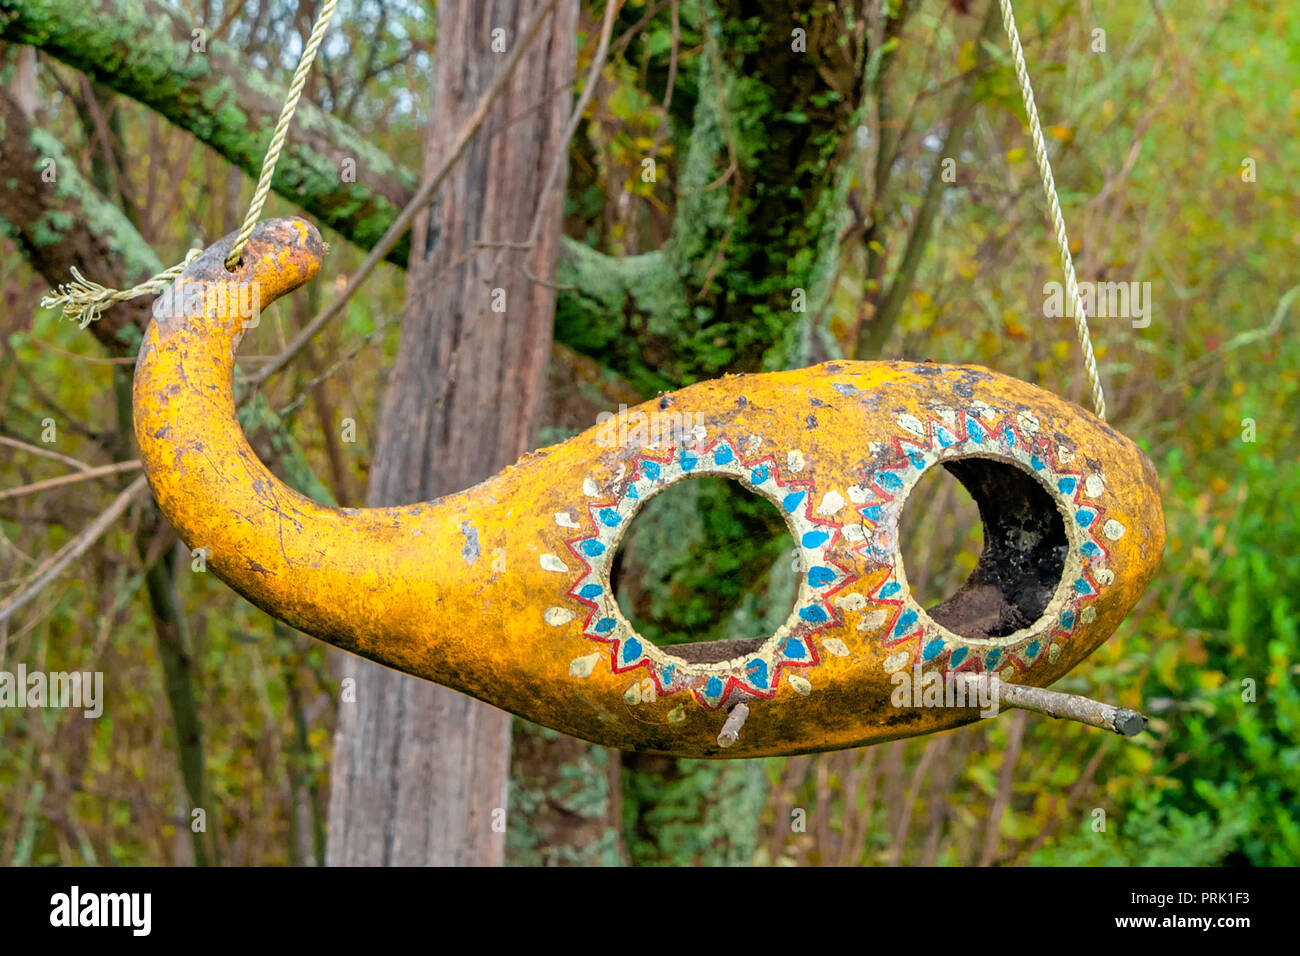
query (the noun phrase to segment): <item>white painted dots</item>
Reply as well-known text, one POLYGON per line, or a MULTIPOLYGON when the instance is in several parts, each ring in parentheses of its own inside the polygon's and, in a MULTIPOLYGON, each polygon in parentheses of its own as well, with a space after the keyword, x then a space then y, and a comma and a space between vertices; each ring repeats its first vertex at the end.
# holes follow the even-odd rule
POLYGON ((1103 533, 1110 541, 1117 541, 1122 538, 1126 531, 1125 526, 1116 520, 1111 519, 1106 521, 1103 527, 1103 533))
POLYGON ((849 650, 846 644, 841 640, 837 638, 827 638, 822 640, 822 645, 827 652, 835 656, 844 657, 849 654, 849 650))
POLYGON ((872 631, 877 629, 884 625, 888 617, 887 611, 883 609, 877 609, 863 616, 856 628, 861 631, 872 631))
POLYGON ((1102 495, 1105 487, 1103 477, 1099 474, 1094 473, 1088 475, 1084 483, 1084 489, 1087 496, 1095 499, 1102 495))
POLYGON ((547 553, 540 556, 539 562, 541 567, 545 570, 557 573, 567 573, 569 569, 561 559, 551 553, 547 553))
POLYGON ((603 658, 599 652, 574 659, 570 664, 569 673, 573 677, 584 678, 589 677, 594 671, 596 665, 603 658))
POLYGON ((838 607, 845 611, 851 612, 860 610, 865 607, 867 602, 865 596, 859 593, 850 593, 836 596, 833 603, 838 607))
POLYGON ((912 653, 909 651, 904 651, 895 654, 886 659, 884 663, 884 668, 887 673, 893 673, 898 671, 905 667, 912 659, 912 653))
POLYGON ((927 438, 927 432, 923 423, 916 417, 907 413, 898 416, 896 420, 900 426, 907 431, 919 437, 923 438, 927 438))
POLYGON ((818 516, 828 517, 833 515, 840 511, 845 505, 845 499, 836 491, 831 489, 823 498, 817 509, 818 516))
POLYGON ((573 612, 564 608, 556 607, 550 607, 545 611, 543 616, 545 621, 550 625, 556 627, 562 626, 572 621, 575 616, 573 612))

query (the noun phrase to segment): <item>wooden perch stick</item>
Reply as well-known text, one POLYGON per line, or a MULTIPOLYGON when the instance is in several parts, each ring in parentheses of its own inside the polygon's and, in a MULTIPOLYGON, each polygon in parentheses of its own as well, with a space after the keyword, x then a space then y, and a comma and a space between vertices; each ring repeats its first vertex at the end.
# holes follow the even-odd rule
POLYGON ((1045 714, 1057 718, 1066 718, 1126 736, 1136 735, 1146 727, 1147 718, 1138 712, 1097 701, 1082 696, 1036 687, 1007 683, 992 677, 994 685, 991 691, 986 689, 989 678, 980 674, 961 675, 966 684, 968 695, 979 694, 982 700, 991 692, 998 704, 1045 714))

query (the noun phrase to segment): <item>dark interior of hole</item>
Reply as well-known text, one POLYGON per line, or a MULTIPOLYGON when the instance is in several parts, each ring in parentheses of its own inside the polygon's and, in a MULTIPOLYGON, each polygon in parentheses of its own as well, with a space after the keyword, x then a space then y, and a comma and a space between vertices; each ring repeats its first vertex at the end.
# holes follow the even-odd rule
POLYGON ((931 618, 954 633, 970 638, 1003 637, 1032 624, 1041 616, 1060 583, 1068 547, 1062 516, 1046 489, 1036 479, 1015 466, 986 458, 965 458, 943 465, 961 482, 976 503, 983 526, 984 546, 975 570, 957 592, 928 611, 931 618))

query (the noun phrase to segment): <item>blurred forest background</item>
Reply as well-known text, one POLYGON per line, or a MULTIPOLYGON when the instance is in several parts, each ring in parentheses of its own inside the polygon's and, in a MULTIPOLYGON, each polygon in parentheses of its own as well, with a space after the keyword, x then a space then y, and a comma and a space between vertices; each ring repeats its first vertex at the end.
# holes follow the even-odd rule
MULTIPOLYGON (((1057 686, 1149 713, 1149 731, 1131 740, 1017 711, 961 730, 854 751, 762 761, 704 762, 608 752, 514 720, 505 862, 516 864, 1300 864, 1300 595, 1299 342, 1300 21, 1288 5, 1260 0, 1020 0, 1020 25, 1081 280, 1150 282, 1150 326, 1099 317, 1092 325, 1112 422, 1146 449, 1161 475, 1169 541, 1161 573, 1119 633, 1057 686)), ((538 445, 591 428, 600 412, 724 372, 798 366, 835 356, 981 363, 1087 403, 1071 320, 1043 318, 1043 287, 1060 272, 996 3, 980 0, 740 3, 733 0, 624 0, 600 58, 604 3, 572 0, 566 105, 595 82, 568 150, 548 387, 535 419, 538 445)), ((132 481, 129 376, 145 300, 112 310, 85 331, 38 301, 72 267, 120 289, 235 229, 244 215, 272 121, 319 5, 315 0, 0 0, 0 294, 0 607, 132 481)), ((70 568, 0 625, 0 669, 103 670, 107 707, 99 720, 56 709, 0 710, 0 864, 323 863, 342 655, 277 625, 192 562, 142 498, 70 568), (206 807, 206 830, 193 832, 192 808, 206 807)), ((440 12, 419 0, 343 0, 292 133, 306 173, 265 215, 308 214, 332 244, 322 279, 273 307, 243 345, 239 368, 255 375, 345 282, 420 181, 440 12)), ((775 510, 721 479, 675 485, 636 522, 618 560, 619 599, 641 631, 659 643, 767 634, 788 612, 795 584, 786 533, 775 510)), ((363 504, 384 390, 402 333, 405 244, 287 368, 264 384, 244 426, 266 461, 316 498, 363 504)), ((972 502, 947 475, 933 475, 909 503, 904 546, 909 576, 930 600, 951 592, 974 566, 982 535, 972 502)))

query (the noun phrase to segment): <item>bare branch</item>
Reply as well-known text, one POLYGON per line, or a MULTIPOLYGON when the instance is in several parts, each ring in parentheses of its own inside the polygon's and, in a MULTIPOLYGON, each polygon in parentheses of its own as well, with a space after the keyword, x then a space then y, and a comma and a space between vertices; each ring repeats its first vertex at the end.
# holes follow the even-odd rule
POLYGON ((0 625, 4 624, 16 612, 32 600, 70 565, 85 553, 117 520, 131 503, 148 487, 146 477, 141 474, 120 494, 106 510, 35 570, 29 578, 28 583, 0 605, 0 625))
POLYGON ((141 464, 139 460, 131 460, 96 467, 9 489, 0 491, 0 500, 24 496, 68 485, 124 472, 140 470, 141 464))
POLYGON ((0 434, 0 445, 8 446, 65 463, 83 472, 91 470, 92 466, 66 455, 12 438, 0 434))
POLYGON ((485 120, 493 102, 497 99, 556 1, 550 0, 539 9, 488 90, 483 96, 435 173, 424 182, 372 249, 366 259, 350 278, 347 284, 322 311, 303 327, 281 353, 248 380, 254 389, 279 371, 330 321, 336 317, 378 264, 405 234, 415 216, 425 207, 467 148, 472 137, 485 120))

